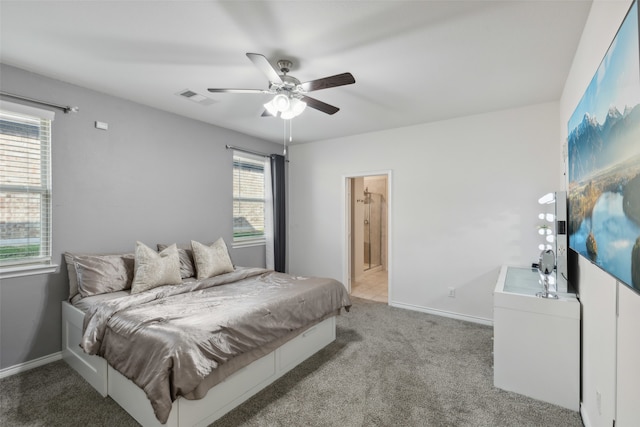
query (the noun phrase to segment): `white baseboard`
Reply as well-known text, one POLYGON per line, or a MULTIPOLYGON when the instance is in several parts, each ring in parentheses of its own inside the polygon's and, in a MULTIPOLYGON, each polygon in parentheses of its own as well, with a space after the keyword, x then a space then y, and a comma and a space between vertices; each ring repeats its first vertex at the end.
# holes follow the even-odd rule
POLYGON ((447 317, 470 322, 475 323, 491 326, 493 326, 493 319, 489 319, 480 317, 461 314, 442 310, 434 309, 402 303, 390 302, 389 305, 394 307, 417 311, 440 316, 447 317))
POLYGON ((6 368, 0 370, 0 379, 33 369, 34 368, 48 364, 62 359, 62 352, 58 352, 45 356, 26 362, 6 368))
POLYGON ((584 405, 581 401, 580 406, 580 413, 583 425, 585 426, 583 427, 591 427, 592 425, 590 422, 585 409, 584 406, 584 405))

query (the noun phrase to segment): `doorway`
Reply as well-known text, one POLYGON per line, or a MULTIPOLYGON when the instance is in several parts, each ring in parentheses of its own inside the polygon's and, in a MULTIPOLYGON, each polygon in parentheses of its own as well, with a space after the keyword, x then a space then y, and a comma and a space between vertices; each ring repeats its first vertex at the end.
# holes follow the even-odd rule
POLYGON ((349 226, 348 240, 349 254, 349 273, 350 291, 352 296, 388 303, 389 299, 389 258, 388 254, 389 240, 389 176, 385 174, 376 175, 372 174, 347 178, 348 194, 350 194, 348 210, 349 226))

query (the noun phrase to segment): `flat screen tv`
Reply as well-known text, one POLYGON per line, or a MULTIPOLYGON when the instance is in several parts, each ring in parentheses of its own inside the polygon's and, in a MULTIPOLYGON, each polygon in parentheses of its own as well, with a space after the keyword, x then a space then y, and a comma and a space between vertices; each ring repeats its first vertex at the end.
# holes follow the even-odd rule
POLYGON ((585 257, 613 276, 620 282, 640 292, 640 56, 638 24, 638 0, 634 0, 614 39, 568 123, 568 229, 570 249, 585 257))

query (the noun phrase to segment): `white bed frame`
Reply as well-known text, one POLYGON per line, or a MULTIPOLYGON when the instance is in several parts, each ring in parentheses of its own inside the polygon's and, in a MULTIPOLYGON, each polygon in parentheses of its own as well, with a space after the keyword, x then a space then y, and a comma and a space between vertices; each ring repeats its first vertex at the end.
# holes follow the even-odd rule
POLYGON ((179 398, 174 402, 166 424, 160 424, 145 393, 131 381, 109 366, 105 359, 84 353, 80 346, 84 313, 64 300, 62 306, 62 358, 104 397, 109 396, 131 415, 137 421, 144 426, 166 426, 171 427, 206 426, 224 415, 276 380, 306 359, 336 339, 335 315, 312 327, 267 355, 236 372, 210 390, 203 399, 195 400, 179 398))

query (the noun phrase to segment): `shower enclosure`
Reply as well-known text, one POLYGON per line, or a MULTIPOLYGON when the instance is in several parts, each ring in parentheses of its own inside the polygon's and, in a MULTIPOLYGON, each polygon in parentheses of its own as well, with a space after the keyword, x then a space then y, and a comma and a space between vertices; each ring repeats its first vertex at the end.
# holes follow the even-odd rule
POLYGON ((369 270, 382 265, 383 226, 383 213, 384 199, 382 194, 378 193, 369 192, 367 187, 364 192, 364 197, 363 201, 364 205, 364 271, 369 270))

